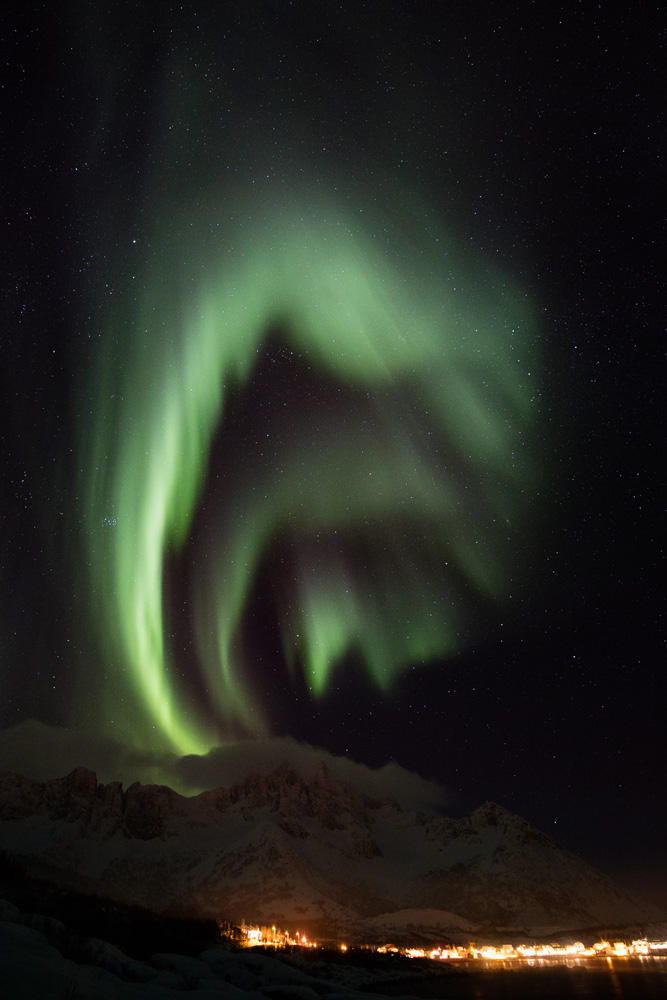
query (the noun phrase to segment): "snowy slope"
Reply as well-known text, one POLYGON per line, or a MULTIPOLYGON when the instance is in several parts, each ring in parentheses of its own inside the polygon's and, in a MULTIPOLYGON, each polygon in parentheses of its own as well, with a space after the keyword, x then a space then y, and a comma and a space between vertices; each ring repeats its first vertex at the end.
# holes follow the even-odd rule
POLYGON ((373 970, 342 964, 328 965, 319 961, 312 973, 274 957, 252 951, 230 951, 221 946, 212 945, 197 956, 157 952, 144 960, 133 959, 108 942, 76 934, 58 920, 23 913, 0 897, 0 996, 5 1000, 34 1000, 47 997, 51 1000, 163 1000, 187 996, 225 1000, 314 1000, 321 996, 331 1000, 360 1000, 369 995, 358 991, 369 982, 377 983, 401 976, 402 968, 373 970))
MULTIPOLYGON (((518 817, 489 802, 461 820, 406 811, 390 798, 374 799, 340 783, 322 765, 307 779, 285 764, 266 776, 253 776, 235 785, 186 798, 163 786, 98 784, 94 773, 79 767, 65 778, 42 783, 0 772, 0 846, 62 882, 118 900, 139 903, 157 910, 185 910, 229 920, 268 923, 321 936, 333 933, 369 935, 392 925, 391 914, 420 911, 423 917, 409 922, 427 929, 469 931, 474 928, 575 928, 640 922, 656 917, 602 875, 518 817)), ((395 927, 406 922, 396 915, 395 927)))

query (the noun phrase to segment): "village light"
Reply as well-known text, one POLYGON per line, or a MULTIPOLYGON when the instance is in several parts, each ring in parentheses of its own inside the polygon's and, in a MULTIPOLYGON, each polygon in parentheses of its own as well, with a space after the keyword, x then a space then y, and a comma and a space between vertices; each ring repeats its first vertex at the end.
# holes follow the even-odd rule
MULTIPOLYGON (((586 946, 581 941, 565 944, 505 944, 501 946, 481 945, 471 942, 467 945, 441 946, 428 951, 423 948, 398 947, 392 944, 366 946, 378 954, 399 953, 410 958, 428 958, 435 960, 475 959, 484 961, 511 960, 527 961, 532 965, 535 959, 548 960, 564 957, 576 960, 583 958, 606 959, 609 963, 612 959, 653 956, 662 959, 667 957, 667 940, 651 941, 644 939, 634 939, 631 943, 617 940, 612 942, 602 939, 590 946, 586 946)), ((309 941, 304 933, 296 931, 294 940, 289 932, 272 926, 247 926, 244 921, 239 929, 241 946, 270 945, 274 947, 283 947, 296 944, 302 947, 318 948, 318 941, 309 941)), ((228 923, 217 921, 221 934, 226 937, 233 928, 228 923)), ((348 944, 341 942, 338 947, 342 953, 348 951, 348 944)))

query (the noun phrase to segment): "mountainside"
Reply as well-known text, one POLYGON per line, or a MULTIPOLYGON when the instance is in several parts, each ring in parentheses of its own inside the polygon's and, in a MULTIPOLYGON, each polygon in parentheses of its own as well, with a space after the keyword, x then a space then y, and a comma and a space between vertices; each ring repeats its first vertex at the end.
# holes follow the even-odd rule
POLYGON ((62 779, 40 782, 0 771, 0 849, 22 858, 30 870, 107 898, 140 904, 158 911, 186 911, 229 920, 267 923, 320 936, 340 932, 370 940, 411 929, 427 935, 447 932, 466 936, 484 929, 560 930, 644 922, 659 916, 525 821, 492 802, 483 805, 466 818, 454 819, 404 810, 391 798, 372 799, 335 780, 323 764, 308 780, 285 764, 267 776, 253 776, 235 785, 186 798, 164 786, 98 784, 94 773, 81 767, 62 779))

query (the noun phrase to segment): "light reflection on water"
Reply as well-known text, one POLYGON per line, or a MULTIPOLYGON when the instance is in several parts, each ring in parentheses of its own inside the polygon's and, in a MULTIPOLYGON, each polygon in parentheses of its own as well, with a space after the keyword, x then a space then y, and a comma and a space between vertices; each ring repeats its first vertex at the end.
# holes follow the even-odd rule
POLYGON ((403 996, 414 996, 436 1000, 549 1000, 568 1000, 573 997, 589 1000, 640 1000, 644 998, 667 999, 667 958, 651 956, 625 958, 548 958, 462 961, 456 963, 452 973, 420 981, 403 982, 401 992, 403 996))

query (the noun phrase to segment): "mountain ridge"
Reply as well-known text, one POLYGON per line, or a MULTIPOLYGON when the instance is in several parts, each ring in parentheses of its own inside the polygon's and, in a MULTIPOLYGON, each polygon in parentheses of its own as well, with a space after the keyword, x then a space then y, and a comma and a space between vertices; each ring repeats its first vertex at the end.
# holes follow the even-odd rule
POLYGON ((267 775, 253 774, 233 784, 186 797, 165 785, 98 783, 94 772, 79 766, 64 777, 41 782, 8 771, 0 772, 0 847, 67 884, 87 887, 102 897, 144 905, 157 911, 178 910, 234 921, 266 922, 323 936, 343 929, 349 935, 380 934, 382 922, 394 927, 400 913, 424 913, 423 928, 443 932, 442 919, 454 930, 545 927, 566 928, 646 922, 662 917, 523 819, 495 802, 486 802, 461 819, 405 809, 390 797, 369 795, 341 782, 321 762, 308 778, 285 761, 267 775))

